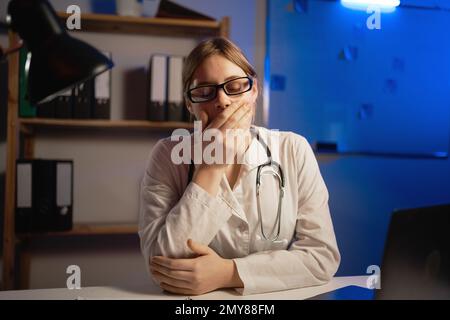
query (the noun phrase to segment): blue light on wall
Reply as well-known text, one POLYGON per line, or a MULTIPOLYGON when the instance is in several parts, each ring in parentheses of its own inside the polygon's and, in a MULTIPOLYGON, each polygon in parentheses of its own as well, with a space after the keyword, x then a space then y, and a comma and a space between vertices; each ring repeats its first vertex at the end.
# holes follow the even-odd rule
POLYGON ((400 5, 400 0, 341 0, 341 3, 344 7, 356 10, 362 10, 366 11, 370 6, 374 7, 378 7, 383 12, 392 12, 396 10, 394 9, 400 5))

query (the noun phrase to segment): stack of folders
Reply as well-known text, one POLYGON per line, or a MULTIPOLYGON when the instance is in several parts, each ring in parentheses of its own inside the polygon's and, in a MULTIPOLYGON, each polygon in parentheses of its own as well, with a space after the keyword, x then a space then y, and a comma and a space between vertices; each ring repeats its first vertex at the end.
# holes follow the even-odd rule
POLYGON ((184 57, 178 56, 159 54, 153 54, 150 59, 148 77, 148 119, 151 121, 175 121, 190 122, 190 115, 185 107, 183 95, 182 70, 183 70, 184 57))
POLYGON ((38 232, 59 231, 63 231, 72 229, 73 195, 73 160, 18 159, 16 163, 16 205, 15 226, 16 232, 21 233, 38 232))
MULTIPOLYGON (((29 58, 29 52, 23 47, 20 52, 19 87, 19 117, 26 117, 54 118, 65 119, 110 119, 111 75, 111 71, 109 70, 92 79, 78 85, 74 88, 61 93, 52 100, 36 107, 31 105, 28 100, 27 91, 27 79, 28 73, 26 70, 27 61, 29 58)), ((102 52, 110 58, 112 53, 107 52, 102 52)))

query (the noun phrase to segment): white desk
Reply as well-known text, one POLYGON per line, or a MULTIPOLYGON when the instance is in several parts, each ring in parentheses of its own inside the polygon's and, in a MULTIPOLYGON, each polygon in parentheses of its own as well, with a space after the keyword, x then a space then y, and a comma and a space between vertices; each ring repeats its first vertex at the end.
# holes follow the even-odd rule
MULTIPOLYGON (((64 300, 85 299, 129 299, 140 300, 144 299, 149 300, 185 300, 188 296, 177 295, 164 292, 158 287, 149 282, 148 284, 138 287, 88 287, 77 290, 69 290, 64 288, 54 289, 23 290, 7 291, 0 291, 0 300, 31 300, 40 299, 45 300, 60 299, 64 300)), ((300 300, 304 299, 350 285, 355 285, 365 287, 368 276, 355 276, 353 277, 335 277, 327 284, 320 286, 297 289, 260 294, 242 296, 233 290, 220 290, 197 296, 189 297, 194 300, 226 300, 230 299, 237 300, 300 300)))

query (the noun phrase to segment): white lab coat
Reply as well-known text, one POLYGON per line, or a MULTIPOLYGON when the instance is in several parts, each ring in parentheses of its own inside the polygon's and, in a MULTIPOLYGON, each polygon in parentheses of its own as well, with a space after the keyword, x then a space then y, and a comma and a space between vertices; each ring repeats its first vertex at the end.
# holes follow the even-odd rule
MULTIPOLYGON (((207 245, 224 258, 233 259, 245 288, 235 289, 242 294, 251 294, 290 289, 323 284, 330 280, 339 267, 340 257, 328 205, 328 192, 319 170, 313 151, 305 138, 292 132, 276 132, 260 127, 255 127, 265 142, 269 144, 273 159, 280 163, 285 177, 285 193, 282 205, 280 241, 275 243, 262 239, 257 209, 256 190, 256 175, 257 167, 268 160, 265 148, 254 137, 245 154, 241 172, 232 191, 224 174, 218 194, 215 198, 194 182, 187 184, 189 164, 175 165, 171 160, 171 149, 177 142, 168 138, 160 140, 151 152, 141 186, 139 233, 142 251, 148 270, 149 258, 158 255, 179 258, 192 256, 186 242, 188 238, 207 245)), ((271 175, 263 175, 260 198, 265 235, 270 235, 276 221, 279 190, 277 180, 271 175)))

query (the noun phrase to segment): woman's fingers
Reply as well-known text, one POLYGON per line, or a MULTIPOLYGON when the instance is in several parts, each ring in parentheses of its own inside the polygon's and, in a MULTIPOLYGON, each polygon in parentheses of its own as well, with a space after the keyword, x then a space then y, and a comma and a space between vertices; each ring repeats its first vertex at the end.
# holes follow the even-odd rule
POLYGON ((253 108, 249 105, 243 110, 245 111, 239 114, 240 118, 235 122, 233 127, 231 128, 234 129, 247 129, 249 128, 250 120, 252 117, 253 112, 253 108))
POLYGON ((162 256, 153 256, 150 261, 150 263, 155 264, 162 265, 160 266, 166 267, 172 270, 186 271, 190 271, 194 270, 194 260, 196 259, 188 258, 170 258, 162 256))
MULTIPOLYGON (((226 157, 225 163, 230 164, 230 161, 235 161, 234 159, 238 151, 241 149, 245 150, 248 144, 247 142, 248 137, 243 137, 241 130, 249 129, 253 112, 253 106, 246 101, 232 104, 221 113, 214 118, 203 131, 204 132, 209 129, 220 129, 221 135, 214 134, 215 142, 222 144, 223 148, 223 156, 226 157), (245 138, 246 140, 242 141, 238 139, 242 143, 235 143, 236 138, 245 138), (236 146, 236 144, 242 144, 242 146, 236 146)), ((202 126, 207 121, 203 121, 202 111, 199 116, 202 121, 202 126)), ((207 120, 206 112, 204 116, 207 120)))
POLYGON ((224 133, 226 133, 226 130, 233 129, 234 129, 240 126, 241 120, 243 118, 251 111, 251 106, 248 104, 244 104, 230 116, 226 122, 221 126, 220 130, 224 133))
POLYGON ((234 114, 236 112, 241 109, 244 105, 245 104, 239 103, 233 103, 213 119, 208 127, 209 128, 213 128, 222 129, 222 127, 225 123, 229 121, 230 119, 234 114))
POLYGON ((202 126, 202 132, 204 131, 208 124, 208 117, 207 113, 203 110, 201 110, 199 115, 202 126))
POLYGON ((162 282, 161 281, 160 286, 161 288, 169 292, 178 294, 187 295, 191 295, 195 294, 191 289, 181 288, 162 282))
POLYGON ((193 272, 187 271, 173 270, 164 266, 159 265, 151 262, 150 266, 150 270, 152 271, 156 271, 168 277, 179 280, 190 281, 193 272))
POLYGON ((192 283, 187 281, 175 279, 167 276, 157 271, 152 271, 152 274, 157 278, 160 283, 165 283, 178 288, 190 289, 192 283))
POLYGON ((236 124, 233 130, 235 133, 234 138, 235 148, 234 152, 237 157, 237 161, 241 161, 244 154, 250 144, 252 139, 252 135, 248 130, 251 125, 251 121, 253 113, 252 109, 249 109, 240 119, 236 124))

